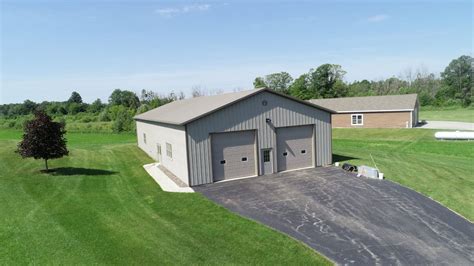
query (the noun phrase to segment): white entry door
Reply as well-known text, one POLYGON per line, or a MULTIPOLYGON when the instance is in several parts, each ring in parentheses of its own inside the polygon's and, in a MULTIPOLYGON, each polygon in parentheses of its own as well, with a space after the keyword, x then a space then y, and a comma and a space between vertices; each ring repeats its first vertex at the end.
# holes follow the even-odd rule
POLYGON ((272 174, 273 172, 273 162, 272 149, 262 149, 261 152, 262 171, 262 175, 272 174))

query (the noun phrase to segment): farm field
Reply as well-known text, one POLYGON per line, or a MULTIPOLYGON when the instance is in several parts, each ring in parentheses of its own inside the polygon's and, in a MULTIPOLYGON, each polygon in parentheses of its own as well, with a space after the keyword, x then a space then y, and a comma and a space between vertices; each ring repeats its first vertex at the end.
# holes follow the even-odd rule
POLYGON ((284 235, 257 223, 237 216, 209 201, 199 194, 177 194, 163 192, 141 166, 152 161, 135 144, 134 134, 87 134, 71 133, 67 135, 70 153, 69 157, 50 161, 50 167, 57 170, 52 173, 40 173, 44 162, 40 160, 22 159, 13 152, 21 135, 18 131, 0 130, 0 214, 0 265, 35 264, 220 264, 224 263, 247 264, 318 264, 326 265, 331 263, 304 245, 284 235))
POLYGON ((420 129, 333 129, 333 152, 335 161, 347 161, 359 165, 363 164, 373 166, 371 155, 374 159, 376 165, 384 175, 388 179, 413 189, 437 201, 462 215, 470 221, 474 221, 474 163, 474 142, 462 141, 436 141, 433 136, 436 130, 420 129))
POLYGON ((471 106, 470 108, 465 108, 443 109, 428 109, 426 110, 422 108, 420 112, 419 118, 420 120, 435 121, 450 121, 467 122, 474 123, 474 110, 471 106))

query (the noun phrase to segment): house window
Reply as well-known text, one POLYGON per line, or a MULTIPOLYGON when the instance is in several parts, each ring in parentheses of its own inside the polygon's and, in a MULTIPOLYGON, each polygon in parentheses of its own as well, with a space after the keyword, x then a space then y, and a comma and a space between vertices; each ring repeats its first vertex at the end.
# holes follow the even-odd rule
POLYGON ((173 158, 172 148, 172 144, 168 143, 166 143, 166 154, 169 158, 173 158))
POLYGON ((363 125, 363 115, 361 114, 353 114, 351 117, 351 125, 363 125))
POLYGON ((247 157, 243 157, 242 156, 241 161, 246 162, 248 160, 247 157))
POLYGON ((143 139, 145 145, 146 143, 146 135, 147 134, 143 133, 143 139))

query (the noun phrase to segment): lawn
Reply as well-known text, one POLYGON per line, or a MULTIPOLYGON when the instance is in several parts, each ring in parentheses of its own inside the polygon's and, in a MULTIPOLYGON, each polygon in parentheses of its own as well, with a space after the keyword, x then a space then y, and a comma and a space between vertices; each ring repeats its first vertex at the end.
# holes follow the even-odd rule
POLYGON ((433 138, 435 130, 419 129, 333 129, 333 151, 335 161, 348 161, 358 165, 363 164, 374 166, 370 155, 373 156, 376 166, 384 173, 386 178, 411 188, 423 194, 436 200, 474 222, 474 142, 462 141, 438 141, 433 138))
MULTIPOLYGON (((13 151, 21 135, 18 131, 0 130, 0 243, 0 264, 221 264, 225 263, 244 264, 330 264, 324 258, 298 242, 259 224, 240 217, 214 204, 198 194, 177 194, 163 192, 140 166, 151 161, 135 144, 135 136, 131 134, 108 134, 72 133, 67 136, 71 155, 65 158, 51 161, 50 165, 58 170, 54 173, 47 174, 37 171, 43 167, 43 162, 31 159, 22 159, 13 151)), ((387 178, 418 191, 438 201, 474 222, 474 142, 456 141, 436 141, 433 137, 434 131, 423 129, 333 129, 333 149, 336 161, 348 161, 359 164, 373 165, 370 154, 387 178)))
POLYGON ((13 152, 20 137, 20 132, 4 130, 0 132, 0 265, 37 264, 117 264, 128 265, 155 264, 285 264, 289 265, 320 264, 331 264, 327 260, 299 242, 257 223, 240 217, 209 201, 199 194, 179 194, 162 192, 141 166, 152 161, 135 144, 134 135, 94 134, 84 134, 72 133, 67 136, 71 156, 62 159, 50 161, 50 167, 58 169, 53 173, 39 173, 44 162, 31 159, 22 159, 13 152))
POLYGON ((474 123, 474 110, 471 106, 471 108, 463 108, 441 109, 421 109, 419 119, 424 120, 431 121, 429 120, 438 121, 450 121, 469 122, 474 123))

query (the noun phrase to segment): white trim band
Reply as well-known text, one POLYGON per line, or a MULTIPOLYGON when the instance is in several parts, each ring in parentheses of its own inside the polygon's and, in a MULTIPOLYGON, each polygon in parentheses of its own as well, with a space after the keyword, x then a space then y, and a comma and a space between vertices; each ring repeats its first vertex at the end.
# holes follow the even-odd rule
POLYGON ((337 113, 356 113, 373 112, 403 112, 412 111, 415 109, 394 109, 390 110, 360 110, 342 111, 334 111, 337 113))

